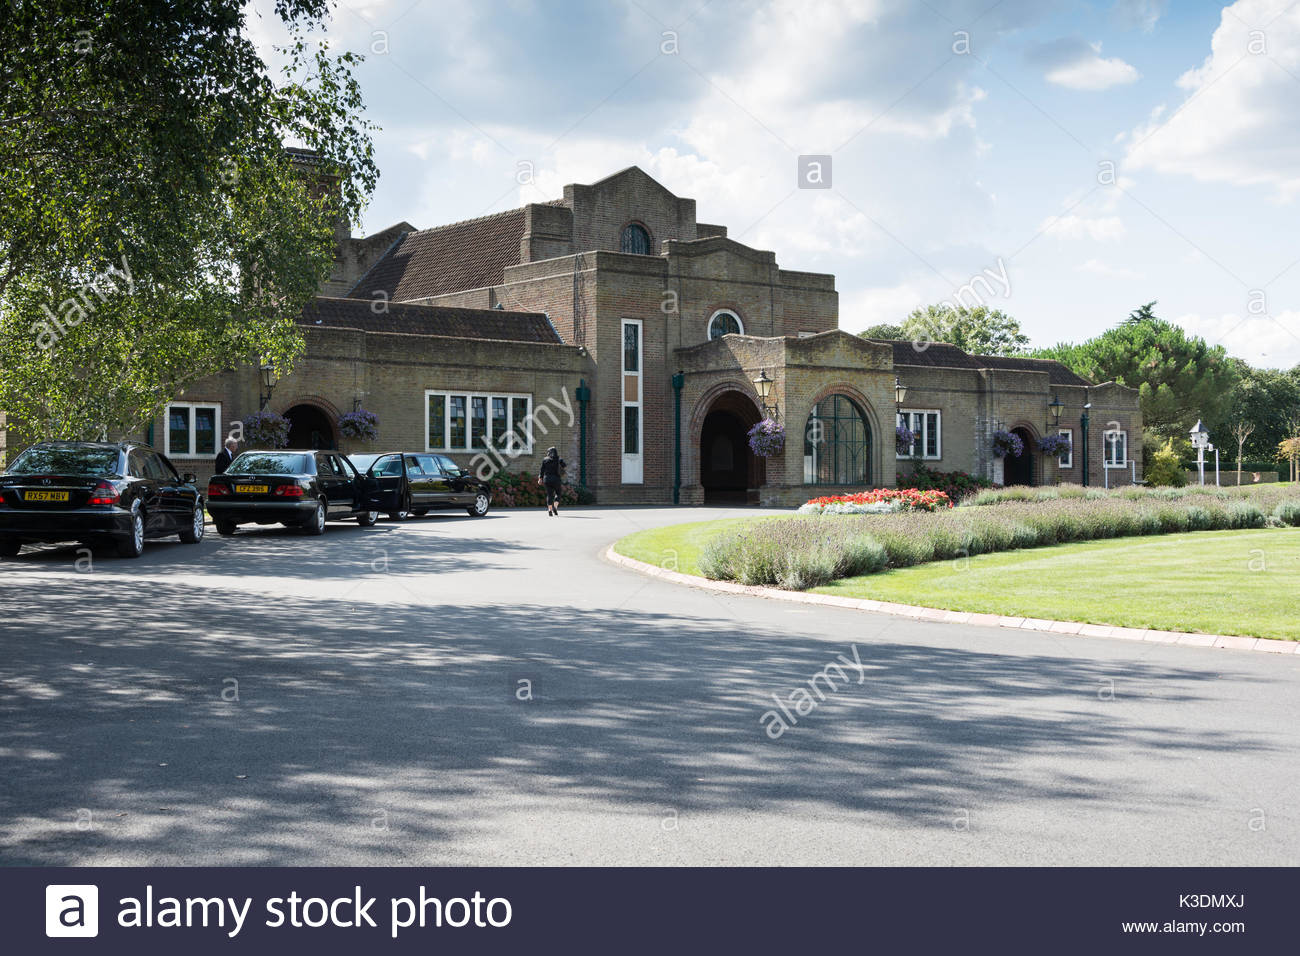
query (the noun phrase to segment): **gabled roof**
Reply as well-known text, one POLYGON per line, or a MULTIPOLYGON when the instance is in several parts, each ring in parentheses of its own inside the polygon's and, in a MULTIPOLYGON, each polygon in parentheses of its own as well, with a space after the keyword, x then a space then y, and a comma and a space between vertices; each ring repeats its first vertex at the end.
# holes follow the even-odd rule
POLYGON ((968 353, 958 347, 945 343, 931 343, 922 350, 915 349, 910 341, 887 341, 894 349, 894 364, 911 366, 1044 372, 1048 374, 1050 384, 1064 386, 1088 386, 1092 384, 1056 360, 1023 357, 991 356, 968 353))
POLYGON ((371 332, 450 337, 532 343, 563 344, 546 315, 539 313, 388 303, 385 310, 376 314, 374 300, 317 296, 305 308, 297 324, 306 327, 344 328, 371 332))
POLYGON ((520 244, 524 229, 524 211, 522 207, 497 214, 404 234, 394 245, 349 291, 350 298, 373 298, 387 296, 390 301, 399 302, 502 284, 505 266, 520 263, 520 244))

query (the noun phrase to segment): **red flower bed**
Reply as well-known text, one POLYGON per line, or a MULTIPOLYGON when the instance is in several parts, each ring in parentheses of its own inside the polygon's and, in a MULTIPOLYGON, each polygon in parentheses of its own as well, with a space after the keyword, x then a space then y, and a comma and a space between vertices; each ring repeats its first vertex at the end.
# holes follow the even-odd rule
POLYGON ((886 502, 900 504, 903 510, 914 511, 933 511, 954 506, 946 492, 935 490, 899 489, 873 489, 868 491, 841 495, 827 496, 811 499, 807 504, 821 506, 836 504, 854 504, 865 505, 886 502))

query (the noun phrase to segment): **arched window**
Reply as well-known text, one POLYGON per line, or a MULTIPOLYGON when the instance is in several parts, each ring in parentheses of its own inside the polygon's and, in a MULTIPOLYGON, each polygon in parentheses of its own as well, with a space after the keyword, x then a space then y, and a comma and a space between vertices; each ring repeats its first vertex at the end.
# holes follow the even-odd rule
POLYGON ((738 315, 729 310, 720 310, 711 317, 708 330, 708 336, 711 341, 726 334, 743 334, 743 326, 738 315))
POLYGON ((806 484, 829 485, 869 485, 871 481, 872 439, 870 426, 861 408, 848 396, 834 393, 820 401, 810 413, 805 431, 804 454, 804 480, 806 484))
POLYGON ((646 229, 639 224, 633 223, 626 226, 622 232, 620 242, 620 252, 625 253, 643 255, 649 255, 651 250, 650 237, 646 229))

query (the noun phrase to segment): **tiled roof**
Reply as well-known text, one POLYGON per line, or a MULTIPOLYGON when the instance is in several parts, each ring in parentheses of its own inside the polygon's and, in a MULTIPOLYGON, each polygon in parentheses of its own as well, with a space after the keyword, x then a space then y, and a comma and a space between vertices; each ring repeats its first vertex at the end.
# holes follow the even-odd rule
POLYGON ((1018 371, 1048 372, 1050 385, 1085 386, 1092 384, 1059 362, 1053 360, 1022 357, 991 356, 970 354, 955 346, 944 343, 931 343, 923 350, 914 349, 910 341, 891 341, 886 343, 893 347, 895 365, 979 369, 996 369, 1018 371))
POLYGON ((388 303, 386 311, 377 314, 372 310, 373 300, 318 296, 306 306, 298 324, 303 326, 357 329, 363 331, 534 343, 560 344, 561 340, 546 315, 539 313, 388 303))
POLYGON ((350 290, 349 297, 373 298, 382 293, 392 301, 399 302, 496 285, 503 281, 505 266, 520 263, 520 245, 524 228, 524 209, 520 208, 484 217, 405 234, 394 245, 350 290))

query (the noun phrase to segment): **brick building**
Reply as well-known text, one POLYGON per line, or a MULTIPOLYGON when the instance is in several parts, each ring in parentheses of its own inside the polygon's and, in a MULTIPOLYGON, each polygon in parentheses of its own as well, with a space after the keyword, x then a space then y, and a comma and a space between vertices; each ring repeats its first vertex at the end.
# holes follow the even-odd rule
MULTIPOLYGON (((678 197, 634 166, 591 185, 567 185, 561 199, 423 231, 402 223, 363 239, 340 234, 335 271, 300 319, 308 347, 292 373, 276 383, 265 406, 291 418, 291 445, 338 445, 338 415, 363 405, 380 417, 380 448, 438 450, 475 469, 536 468, 541 452, 553 443, 602 502, 747 501, 792 504, 834 488, 890 486, 917 461, 942 470, 965 470, 1013 483, 1078 482, 1084 477, 1083 414, 1093 423, 1086 448, 1091 485, 1140 480, 1142 426, 1136 391, 1111 383, 1094 386, 1053 361, 970 355, 951 346, 869 341, 840 330, 834 276, 782 269, 773 253, 728 238, 726 226, 697 223, 695 201, 678 197), (770 459, 755 458, 746 442, 746 431, 769 412, 787 426, 786 450, 770 459), (1026 455, 1003 463, 989 453, 996 428, 1015 430, 1026 440, 1026 455), (1070 434, 1077 450, 1058 459, 1036 453, 1036 440, 1057 430, 1070 434), (917 434, 917 444, 900 456, 894 427, 901 419, 917 434), (901 406, 896 403, 896 382, 907 389, 901 406), (766 401, 755 383, 771 383, 766 401)), ((230 421, 260 408, 266 393, 259 369, 250 366, 204 380, 188 390, 153 427, 153 440, 179 462, 202 473, 230 421)))

